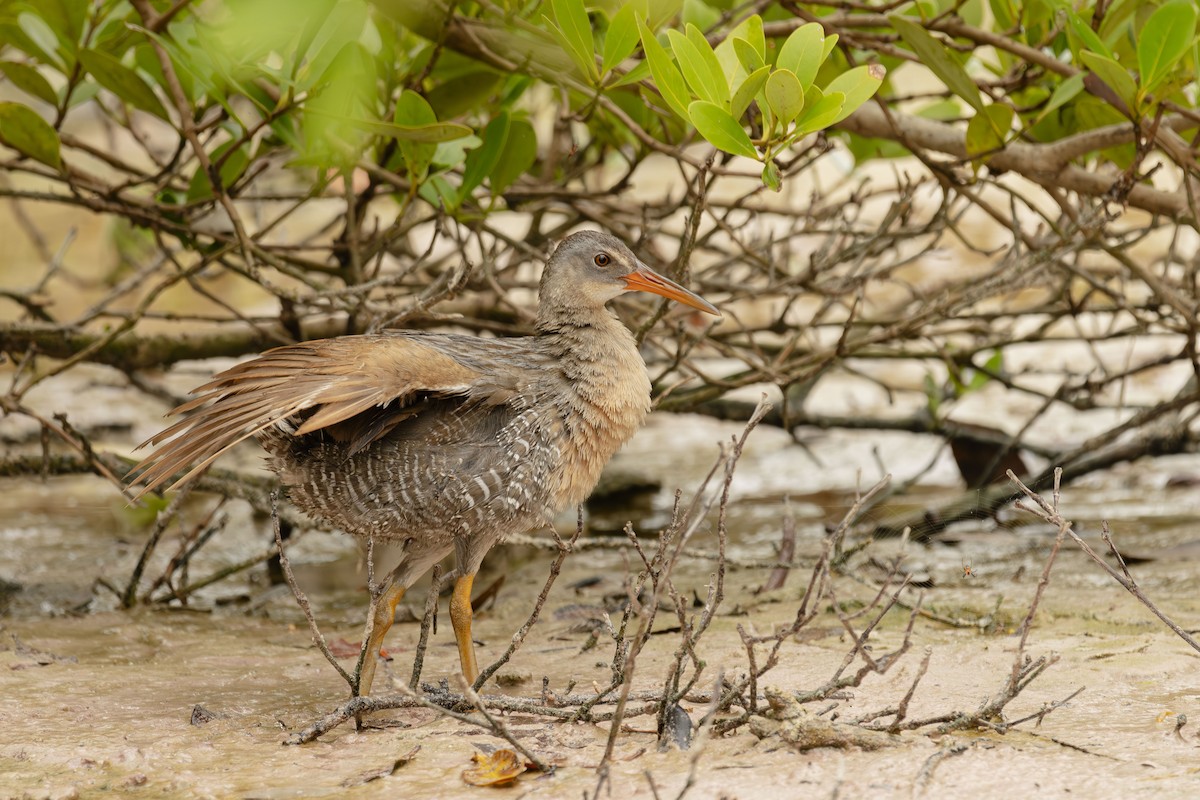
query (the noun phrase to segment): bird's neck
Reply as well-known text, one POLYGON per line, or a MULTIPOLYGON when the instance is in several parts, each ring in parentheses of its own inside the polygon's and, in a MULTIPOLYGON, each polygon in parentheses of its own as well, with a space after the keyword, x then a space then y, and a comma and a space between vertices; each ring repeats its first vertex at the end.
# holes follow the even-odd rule
POLYGON ((569 317, 539 318, 538 346, 557 366, 558 379, 555 402, 567 431, 561 443, 563 467, 554 495, 564 508, 581 501, 591 492, 605 463, 642 424, 650 408, 651 385, 633 334, 607 309, 601 308, 595 313, 574 310, 569 317))
POLYGON ((564 306, 557 303, 552 295, 548 297, 543 294, 539 307, 535 327, 539 335, 571 334, 576 331, 582 331, 584 336, 604 335, 616 328, 624 329, 624 326, 606 306, 592 307, 573 305, 564 306))
POLYGON ((645 367, 637 348, 635 339, 626 326, 607 307, 591 308, 549 309, 542 307, 536 325, 537 337, 543 350, 554 356, 571 379, 585 378, 597 368, 609 367, 619 375, 635 369, 639 372, 644 372, 645 367))

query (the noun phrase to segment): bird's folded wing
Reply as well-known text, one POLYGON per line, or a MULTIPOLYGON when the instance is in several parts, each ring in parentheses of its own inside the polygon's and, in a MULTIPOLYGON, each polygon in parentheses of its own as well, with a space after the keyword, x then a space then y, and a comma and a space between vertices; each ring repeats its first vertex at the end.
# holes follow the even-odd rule
POLYGON ((157 446, 131 473, 131 481, 142 483, 137 497, 158 487, 192 464, 191 469, 174 483, 178 485, 196 476, 232 446, 306 410, 315 409, 294 432, 300 436, 352 418, 370 409, 392 403, 402 404, 417 394, 450 396, 489 392, 484 373, 467 366, 436 347, 435 340, 385 334, 341 337, 280 347, 225 371, 192 392, 197 396, 170 412, 184 417, 142 444, 157 446))

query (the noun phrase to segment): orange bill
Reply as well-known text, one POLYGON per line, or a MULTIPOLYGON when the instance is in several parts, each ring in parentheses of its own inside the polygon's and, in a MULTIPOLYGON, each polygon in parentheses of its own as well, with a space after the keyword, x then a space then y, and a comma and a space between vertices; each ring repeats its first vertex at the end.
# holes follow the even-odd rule
POLYGON ((639 261, 636 270, 623 276, 627 290, 644 291, 662 296, 716 316, 721 316, 721 312, 716 307, 688 289, 654 271, 639 261))

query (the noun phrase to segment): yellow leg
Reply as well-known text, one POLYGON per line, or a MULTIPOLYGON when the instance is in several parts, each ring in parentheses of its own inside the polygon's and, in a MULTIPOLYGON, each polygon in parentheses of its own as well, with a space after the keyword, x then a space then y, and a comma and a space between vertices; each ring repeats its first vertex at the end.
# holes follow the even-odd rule
POLYGON ((372 603, 371 618, 366 641, 364 645, 365 651, 358 687, 357 696, 369 696, 384 637, 393 623, 397 606, 405 594, 405 587, 392 583, 383 592, 377 600, 372 603))
POLYGON ((471 591, 475 574, 462 575, 456 579, 450 603, 450 617, 458 648, 462 673, 469 684, 473 684, 478 674, 478 670, 471 631, 472 618, 471 591))

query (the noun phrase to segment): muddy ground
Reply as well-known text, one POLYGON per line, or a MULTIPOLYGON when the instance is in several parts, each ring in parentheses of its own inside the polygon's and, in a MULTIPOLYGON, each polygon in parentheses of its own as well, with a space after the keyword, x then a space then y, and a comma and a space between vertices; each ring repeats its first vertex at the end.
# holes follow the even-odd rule
MULTIPOLYGON (((11 482, 0 500, 0 577, 6 582, 0 631, 0 797, 535 797, 592 797, 608 732, 608 723, 563 723, 517 712, 504 718, 515 737, 556 770, 550 776, 527 772, 506 788, 469 788, 461 776, 475 754, 507 745, 485 730, 421 708, 379 712, 362 732, 344 724, 312 744, 287 746, 288 737, 346 700, 346 686, 314 647, 294 599, 258 567, 197 593, 188 607, 121 609, 97 577, 123 587, 145 541, 111 488, 94 478, 58 478, 43 483, 11 482)), ((817 797, 1195 797, 1200 791, 1196 760, 1200 714, 1197 654, 1069 544, 1059 556, 1026 649, 1029 656, 1059 658, 1004 711, 1007 721, 1030 716, 1083 690, 1062 706, 1013 730, 936 733, 936 725, 890 737, 882 749, 799 749, 776 736, 759 737, 747 726, 721 738, 700 737, 687 749, 660 750, 652 716, 630 715, 618 738, 606 797, 817 797)), ((914 681, 926 650, 930 662, 908 708, 910 720, 974 710, 1003 687, 1016 656, 1017 635, 1053 541, 1053 530, 1015 512, 957 528, 952 543, 925 545, 875 542, 834 585, 843 608, 871 601, 880 571, 871 565, 904 554, 905 568, 930 583, 922 602, 931 614, 961 625, 917 618, 909 651, 884 675, 869 675, 858 688, 807 708, 843 722, 896 706, 914 681)), ((782 590, 756 596, 768 570, 731 567, 727 599, 699 651, 707 666, 697 691, 748 669, 737 627, 764 634, 792 620, 826 528, 854 499, 821 486, 836 479, 810 461, 824 453, 849 462, 876 447, 890 464, 924 464, 939 445, 915 438, 821 436, 806 456, 781 431, 756 431, 734 481, 730 520, 731 556, 737 563, 770 558, 786 512, 797 520, 797 562, 782 590), (786 477, 796 487, 785 503, 777 490, 786 477)), ((1107 517, 1122 549, 1159 558, 1130 567, 1145 591, 1185 628, 1200 628, 1195 490, 1183 484, 1200 470, 1195 459, 1178 458, 1120 468, 1067 489, 1063 510, 1090 536, 1107 517)), ((590 691, 608 681, 612 639, 587 649, 579 609, 615 608, 634 556, 616 548, 584 550, 569 558, 530 637, 484 694, 539 698, 544 682, 555 693, 590 691)), ((358 642, 365 600, 359 549, 343 535, 307 531, 293 551, 296 569, 329 641, 358 642)), ((483 664, 499 655, 526 616, 547 574, 549 555, 529 547, 507 547, 494 552, 475 586, 506 576, 495 603, 477 615, 475 631, 483 664)), ((694 418, 657 417, 618 459, 617 467, 660 469, 665 458, 686 495, 735 426, 694 418)), ((819 616, 783 646, 781 663, 762 679, 763 690, 804 691, 828 681, 851 645, 828 600, 819 616)), ((229 524, 194 561, 195 576, 266 548, 267 528, 233 505, 229 524)), ((658 690, 679 641, 672 614, 662 614, 637 666, 634 690, 658 690)), ((644 506, 595 514, 593 528, 617 528, 630 517, 649 543, 670 505, 673 486, 666 486, 644 506)), ((453 674, 458 661, 443 606, 442 625, 431 642, 422 679, 434 683, 453 674)), ((952 466, 935 467, 916 500, 871 511, 879 521, 954 493, 952 466)), ((419 625, 401 620, 389 634, 390 676, 406 683, 419 625)), ((691 557, 681 562, 674 579, 681 592, 705 596, 713 562, 691 557)), ((886 615, 871 641, 876 657, 900 644, 910 613, 897 608, 886 615)), ((145 574, 149 580, 173 551, 169 535, 145 574)), ((426 591, 420 585, 408 597, 412 617, 419 616, 426 591)), ((195 519, 211 508, 212 498, 195 497, 189 511, 195 519)), ((699 550, 713 547, 711 524, 693 542, 699 550)), ((694 723, 707 708, 699 701, 683 704, 694 723)))

